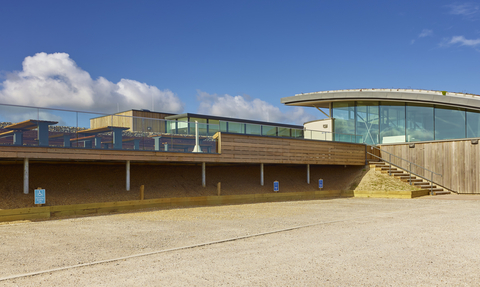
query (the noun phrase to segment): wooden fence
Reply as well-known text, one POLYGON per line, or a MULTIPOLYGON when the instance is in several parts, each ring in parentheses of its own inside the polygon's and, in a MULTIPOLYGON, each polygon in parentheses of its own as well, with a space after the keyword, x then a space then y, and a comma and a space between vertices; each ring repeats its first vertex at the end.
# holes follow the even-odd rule
POLYGON ((71 148, 12 146, 0 146, 0 159, 20 159, 27 158, 41 160, 80 160, 111 161, 126 161, 124 160, 151 162, 198 162, 231 163, 266 163, 289 164, 314 164, 337 165, 364 165, 366 145, 325 141, 270 137, 236 134, 217 133, 217 153, 191 153, 152 151, 117 150, 97 149, 71 148))
MULTIPOLYGON (((449 141, 428 142, 420 143, 409 143, 403 144, 381 145, 381 149, 412 162, 427 169, 431 170, 443 176, 434 175, 433 180, 439 184, 458 193, 480 193, 480 153, 478 144, 472 144, 472 140, 453 140, 449 141)), ((431 173, 412 165, 412 171, 430 179, 431 173)), ((392 157, 392 162, 405 168, 409 167, 408 163, 392 157)), ((388 154, 384 153, 383 157, 388 160, 388 154)))

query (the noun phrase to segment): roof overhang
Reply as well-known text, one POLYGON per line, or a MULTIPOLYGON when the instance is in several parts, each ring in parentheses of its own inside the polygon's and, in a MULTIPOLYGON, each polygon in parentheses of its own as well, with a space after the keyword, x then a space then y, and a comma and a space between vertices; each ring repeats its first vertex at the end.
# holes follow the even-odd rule
POLYGON ((419 90, 399 89, 357 89, 355 90, 344 90, 326 91, 302 94, 298 94, 294 96, 282 98, 281 103, 292 106, 302 106, 311 107, 328 108, 330 103, 344 101, 382 101, 405 102, 442 105, 480 110, 480 96, 471 94, 459 93, 454 93, 438 91, 419 90))

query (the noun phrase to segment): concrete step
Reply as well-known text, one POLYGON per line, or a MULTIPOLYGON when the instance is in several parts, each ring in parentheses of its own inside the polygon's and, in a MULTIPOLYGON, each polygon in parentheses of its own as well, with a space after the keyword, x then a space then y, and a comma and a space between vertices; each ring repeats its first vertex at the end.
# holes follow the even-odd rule
POLYGON ((402 174, 402 175, 406 174, 402 171, 398 170, 391 170, 391 173, 388 169, 386 170, 381 170, 381 173, 388 174, 389 172, 393 175, 398 174, 396 175, 402 174))
POLYGON ((376 167, 379 168, 382 170, 390 170, 390 168, 393 172, 393 170, 397 170, 398 169, 393 167, 391 168, 388 166, 382 166, 380 167, 376 167))
POLYGON ((452 192, 436 187, 438 188, 433 188, 433 190, 429 189, 422 189, 422 191, 426 191, 429 192, 433 191, 433 195, 442 195, 449 194, 452 192))
POLYGON ((435 193, 432 195, 442 195, 451 194, 451 192, 446 190, 441 190, 443 191, 436 191, 432 192, 435 193))
MULTIPOLYGON (((413 183, 413 185, 419 188, 424 189, 430 189, 432 186, 430 184, 426 183, 413 183)), ((433 186, 434 189, 438 187, 434 185, 433 186)))
MULTIPOLYGON (((413 182, 411 183, 419 182, 423 182, 423 180, 421 179, 414 178, 412 177, 411 181, 413 182)), ((403 178, 401 177, 400 179, 401 181, 409 183, 410 182, 410 178, 409 177, 403 178)))
MULTIPOLYGON (((401 179, 408 179, 411 177, 407 174, 396 174, 393 176, 398 177, 401 179)), ((412 179, 416 179, 416 178, 415 176, 411 176, 412 179)))

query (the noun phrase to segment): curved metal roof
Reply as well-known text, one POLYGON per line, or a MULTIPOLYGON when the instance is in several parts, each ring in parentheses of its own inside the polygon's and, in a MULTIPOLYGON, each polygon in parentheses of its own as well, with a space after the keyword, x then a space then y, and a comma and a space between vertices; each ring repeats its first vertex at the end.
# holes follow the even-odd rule
POLYGON ((429 90, 407 89, 352 89, 348 90, 340 90, 324 91, 300 94, 290 97, 281 98, 281 103, 288 105, 318 107, 328 108, 329 103, 341 101, 384 101, 407 102, 442 105, 468 108, 480 110, 480 96, 472 94, 446 92, 429 90))

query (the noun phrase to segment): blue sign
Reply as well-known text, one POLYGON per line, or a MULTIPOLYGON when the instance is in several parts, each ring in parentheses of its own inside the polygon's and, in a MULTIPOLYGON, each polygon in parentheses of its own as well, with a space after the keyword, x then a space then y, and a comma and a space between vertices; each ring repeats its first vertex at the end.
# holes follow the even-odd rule
POLYGON ((46 204, 46 194, 45 189, 36 189, 35 191, 34 189, 35 197, 35 204, 46 204))
POLYGON ((274 181, 274 192, 278 192, 279 190, 279 182, 278 181, 274 181))
POLYGON ((320 190, 321 189, 323 188, 323 179, 319 179, 318 185, 320 190))

